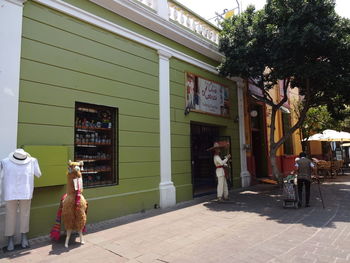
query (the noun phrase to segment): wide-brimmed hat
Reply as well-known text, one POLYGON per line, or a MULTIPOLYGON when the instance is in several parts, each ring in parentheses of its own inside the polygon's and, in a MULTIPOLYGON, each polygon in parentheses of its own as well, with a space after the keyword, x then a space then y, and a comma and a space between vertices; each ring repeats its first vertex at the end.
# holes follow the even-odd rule
POLYGON ((8 157, 10 161, 11 161, 16 164, 25 164, 29 162, 30 162, 31 157, 29 153, 26 152, 22 149, 16 149, 15 151, 10 153, 8 157))
POLYGON ((213 146, 207 149, 207 151, 209 151, 220 148, 223 148, 223 146, 221 146, 218 142, 214 142, 213 146))
POLYGON ((216 141, 218 142, 214 142, 213 146, 207 149, 207 151, 215 150, 216 149, 221 148, 225 148, 229 147, 230 143, 229 145, 229 142, 225 141, 216 141))

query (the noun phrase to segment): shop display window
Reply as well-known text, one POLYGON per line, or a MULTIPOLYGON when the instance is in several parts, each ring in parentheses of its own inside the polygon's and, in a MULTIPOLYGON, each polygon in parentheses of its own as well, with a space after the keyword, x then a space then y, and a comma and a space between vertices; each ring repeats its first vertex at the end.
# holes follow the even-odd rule
POLYGON ((118 129, 116 120, 118 111, 116 108, 77 102, 76 101, 75 120, 75 138, 74 151, 75 161, 84 161, 84 170, 82 171, 84 187, 93 187, 117 184, 118 181, 116 165, 117 155, 116 149, 117 133, 118 129))

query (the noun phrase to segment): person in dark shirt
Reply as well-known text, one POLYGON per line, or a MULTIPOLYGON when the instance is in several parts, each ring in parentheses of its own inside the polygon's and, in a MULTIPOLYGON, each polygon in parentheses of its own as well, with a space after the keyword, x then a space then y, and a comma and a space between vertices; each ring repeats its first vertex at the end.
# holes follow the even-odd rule
POLYGON ((305 186, 305 207, 309 207, 311 205, 309 204, 310 196, 311 176, 315 167, 315 166, 311 160, 307 158, 305 152, 301 152, 299 155, 299 159, 297 160, 296 161, 295 166, 295 170, 297 174, 298 190, 299 201, 298 206, 301 207, 302 203, 302 194, 303 186, 305 186))

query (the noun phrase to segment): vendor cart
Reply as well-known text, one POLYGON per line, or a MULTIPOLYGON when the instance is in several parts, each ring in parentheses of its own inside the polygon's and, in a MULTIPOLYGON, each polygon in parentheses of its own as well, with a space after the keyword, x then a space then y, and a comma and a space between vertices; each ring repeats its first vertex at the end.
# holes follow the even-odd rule
POLYGON ((288 175, 283 181, 283 207, 286 208, 298 208, 299 201, 298 194, 297 177, 294 175, 288 175))

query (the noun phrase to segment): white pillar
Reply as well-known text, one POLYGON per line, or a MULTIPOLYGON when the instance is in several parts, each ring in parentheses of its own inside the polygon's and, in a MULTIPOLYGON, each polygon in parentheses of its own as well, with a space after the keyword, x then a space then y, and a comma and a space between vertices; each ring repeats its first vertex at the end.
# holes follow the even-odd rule
POLYGON ((169 15, 168 4, 167 0, 155 0, 156 7, 157 13, 159 16, 166 20, 169 20, 169 15))
POLYGON ((0 82, 0 159, 4 158, 17 147, 18 108, 19 96, 20 59, 21 47, 22 23, 23 5, 26 0, 0 0, 0 82))
POLYGON ((238 109, 239 119, 239 124, 240 146, 240 155, 241 171, 240 175, 241 179, 241 183, 242 187, 246 187, 250 186, 251 180, 251 176, 248 170, 247 169, 246 146, 245 129, 244 106, 244 88, 245 86, 243 80, 239 79, 237 80, 236 78, 237 88, 238 109))
POLYGON ((174 185, 172 181, 171 174, 171 141, 170 118, 170 70, 169 59, 171 56, 171 54, 162 50, 158 50, 159 58, 159 99, 160 121, 160 183, 159 187, 160 193, 160 207, 163 208, 175 205, 176 203, 176 193, 174 185))
MULTIPOLYGON (((17 147, 18 106, 19 100, 19 88, 20 66, 21 41, 22 31, 22 23, 23 5, 26 0, 0 0, 0 160, 4 158, 17 147)), ((7 245, 7 241, 4 236, 5 209, 2 202, 2 194, 0 189, 0 247, 7 245)), ((0 188, 2 187, 2 178, 0 178, 0 188)), ((18 236, 15 242, 18 243, 18 236)), ((16 234, 19 232, 17 229, 16 234)))

